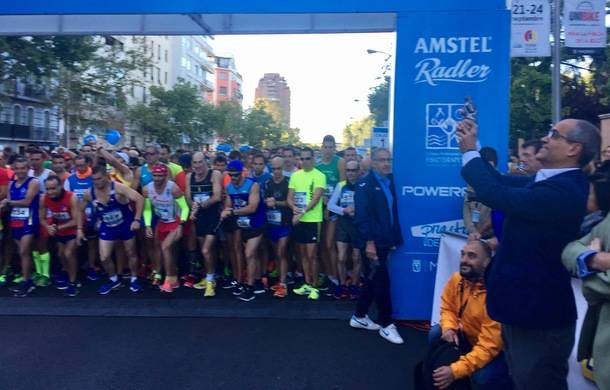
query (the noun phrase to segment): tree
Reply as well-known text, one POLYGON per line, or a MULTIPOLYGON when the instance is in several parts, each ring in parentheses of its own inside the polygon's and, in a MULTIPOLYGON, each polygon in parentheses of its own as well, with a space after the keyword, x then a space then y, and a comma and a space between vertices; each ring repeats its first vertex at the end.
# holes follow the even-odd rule
POLYGON ((212 105, 202 104, 198 90, 195 86, 185 83, 179 83, 170 90, 166 90, 160 87, 150 87, 151 101, 149 105, 140 103, 131 108, 128 115, 131 121, 150 137, 160 143, 175 145, 181 144, 182 136, 187 136, 193 145, 197 146, 205 142, 214 132, 214 124, 218 122, 218 114, 212 105))
POLYGON ((384 76, 384 82, 373 88, 371 92, 368 96, 368 106, 375 125, 381 126, 388 120, 389 108, 390 76, 384 76))
POLYGON ((375 121, 372 115, 367 117, 356 120, 346 126, 343 130, 343 143, 347 145, 353 146, 362 145, 365 139, 370 138, 372 134, 372 129, 375 125, 375 121))

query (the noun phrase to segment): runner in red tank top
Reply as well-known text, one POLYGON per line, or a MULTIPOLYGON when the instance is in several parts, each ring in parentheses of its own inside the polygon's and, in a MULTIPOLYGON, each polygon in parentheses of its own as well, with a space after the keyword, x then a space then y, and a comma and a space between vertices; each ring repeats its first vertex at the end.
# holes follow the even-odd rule
POLYGON ((77 223, 76 216, 78 212, 77 203, 77 198, 73 192, 64 190, 61 184, 61 179, 57 176, 50 176, 45 181, 47 192, 40 200, 39 215, 41 228, 46 229, 50 237, 56 240, 58 248, 58 255, 60 259, 64 273, 67 272, 69 278, 61 277, 56 284, 57 289, 65 290, 65 296, 76 296, 78 292, 77 272, 78 268, 76 254, 76 243, 77 223))

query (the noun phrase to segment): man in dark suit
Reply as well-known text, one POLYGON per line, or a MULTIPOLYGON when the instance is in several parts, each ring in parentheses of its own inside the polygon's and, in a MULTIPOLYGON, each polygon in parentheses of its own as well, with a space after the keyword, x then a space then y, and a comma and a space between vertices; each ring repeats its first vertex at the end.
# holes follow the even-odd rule
POLYGON ((350 326, 355 328, 378 331, 383 338, 395 344, 400 344, 404 342, 392 321, 392 309, 390 291, 390 282, 387 264, 390 251, 396 246, 402 243, 402 239, 397 208, 397 199, 395 189, 390 176, 392 165, 392 160, 389 150, 382 148, 373 150, 371 171, 357 182, 354 197, 355 213, 354 222, 362 239, 366 244, 363 259, 363 267, 365 274, 364 286, 355 312, 350 321, 350 326), (373 301, 377 303, 378 315, 378 323, 373 322, 367 315, 369 308, 373 301))
POLYGON ((542 140, 543 144, 536 156, 543 168, 533 177, 503 177, 482 160, 477 150, 477 125, 468 119, 460 123, 458 133, 463 159, 462 177, 474 188, 481 202, 504 213, 503 236, 496 254, 486 273, 487 309, 491 318, 501 323, 507 361, 516 389, 540 389, 567 390, 568 358, 574 344, 576 316, 576 307, 569 274, 561 264, 561 253, 566 244, 579 237, 579 228, 586 211, 589 184, 581 170, 600 152, 600 131, 587 121, 567 119, 557 123, 542 140))

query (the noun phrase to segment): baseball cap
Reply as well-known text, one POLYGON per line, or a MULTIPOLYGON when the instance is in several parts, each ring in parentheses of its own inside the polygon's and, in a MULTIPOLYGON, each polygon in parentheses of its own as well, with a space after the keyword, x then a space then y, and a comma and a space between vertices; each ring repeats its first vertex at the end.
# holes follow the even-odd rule
POLYGON ((243 162, 240 160, 233 160, 231 161, 230 161, 227 167, 227 171, 240 172, 242 172, 244 167, 243 162))

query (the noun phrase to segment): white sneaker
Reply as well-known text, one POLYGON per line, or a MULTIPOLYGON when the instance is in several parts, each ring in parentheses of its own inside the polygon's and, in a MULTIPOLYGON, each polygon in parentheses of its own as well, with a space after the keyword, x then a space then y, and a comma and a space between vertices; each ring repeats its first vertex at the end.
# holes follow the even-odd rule
POLYGON ((354 328, 361 329, 376 331, 381 329, 381 326, 374 322, 366 315, 362 318, 359 318, 354 315, 353 315, 350 320, 350 326, 354 328))
POLYGON ((398 332, 397 327, 393 324, 391 324, 387 326, 387 327, 379 329, 379 333, 381 337, 394 344, 402 344, 405 342, 404 341, 398 332))

